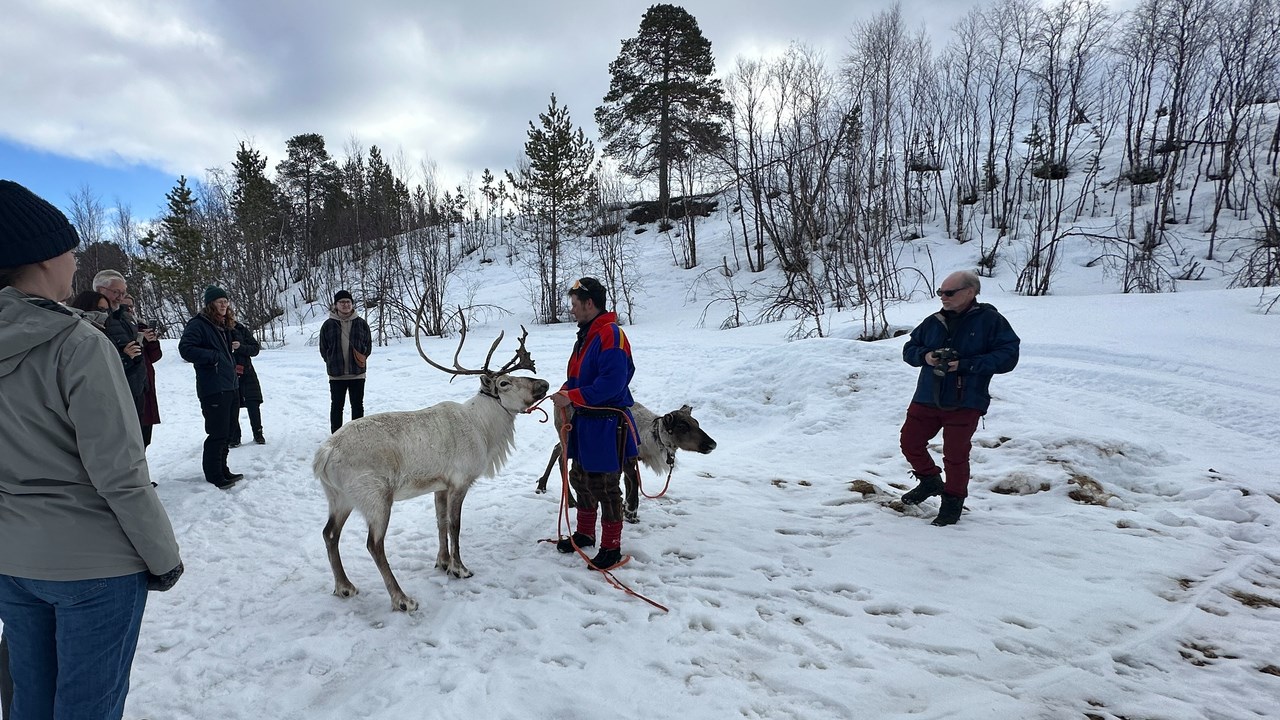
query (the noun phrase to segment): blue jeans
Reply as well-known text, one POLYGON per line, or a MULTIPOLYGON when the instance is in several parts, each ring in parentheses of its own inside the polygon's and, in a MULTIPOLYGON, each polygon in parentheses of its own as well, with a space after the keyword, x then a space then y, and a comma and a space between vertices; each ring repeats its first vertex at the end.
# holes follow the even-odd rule
POLYGON ((145 572, 120 577, 73 581, 46 581, 0 575, 0 617, 9 646, 15 692, 10 720, 119 720, 122 715, 147 596, 145 572))

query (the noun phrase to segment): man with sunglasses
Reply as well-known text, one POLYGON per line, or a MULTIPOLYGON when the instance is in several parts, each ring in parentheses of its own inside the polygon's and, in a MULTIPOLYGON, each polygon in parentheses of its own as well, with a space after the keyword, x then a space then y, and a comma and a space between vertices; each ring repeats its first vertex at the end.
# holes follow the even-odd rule
POLYGON ((905 505, 917 505, 931 497, 941 495, 941 509, 932 524, 939 527, 957 523, 960 517, 969 484, 971 439, 990 402, 989 385, 992 375, 1012 371, 1019 358, 1020 340, 1006 319, 990 304, 977 302, 981 281, 975 273, 960 270, 947 276, 938 291, 943 308, 916 327, 902 350, 905 362, 920 369, 915 392, 900 434, 900 448, 919 484, 901 497, 905 505), (928 443, 941 431, 943 435, 943 451, 946 481, 929 451, 928 443))

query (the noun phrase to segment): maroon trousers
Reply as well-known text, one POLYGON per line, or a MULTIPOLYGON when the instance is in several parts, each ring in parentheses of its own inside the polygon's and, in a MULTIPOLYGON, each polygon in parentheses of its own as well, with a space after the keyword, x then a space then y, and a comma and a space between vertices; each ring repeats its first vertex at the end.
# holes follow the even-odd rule
POLYGON ((908 407, 906 419, 901 429, 900 438, 901 451, 917 476, 943 473, 928 451, 928 444, 941 430, 943 434, 943 451, 945 471, 944 494, 962 498, 967 497, 967 488, 970 478, 970 458, 971 440, 981 417, 980 411, 968 408, 945 410, 914 402, 908 407))

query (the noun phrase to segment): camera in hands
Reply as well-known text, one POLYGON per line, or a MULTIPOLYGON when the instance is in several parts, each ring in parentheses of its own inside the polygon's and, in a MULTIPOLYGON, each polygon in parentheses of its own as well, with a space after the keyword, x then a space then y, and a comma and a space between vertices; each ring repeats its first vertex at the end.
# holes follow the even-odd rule
POLYGON ((937 376, 941 377, 946 375, 951 362, 959 360, 959 354, 954 348, 940 348, 931 352, 937 363, 933 366, 933 373, 937 376))

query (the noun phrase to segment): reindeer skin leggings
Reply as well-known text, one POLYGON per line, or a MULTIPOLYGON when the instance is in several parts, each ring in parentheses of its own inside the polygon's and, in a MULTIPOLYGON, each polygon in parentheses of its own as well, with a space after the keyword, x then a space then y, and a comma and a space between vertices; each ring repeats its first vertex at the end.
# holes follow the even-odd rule
POLYGON ((623 497, 620 485, 621 472, 592 473, 583 471, 575 461, 569 476, 570 483, 577 496, 577 508, 582 509, 593 509, 599 504, 603 521, 618 522, 623 521, 623 497))

